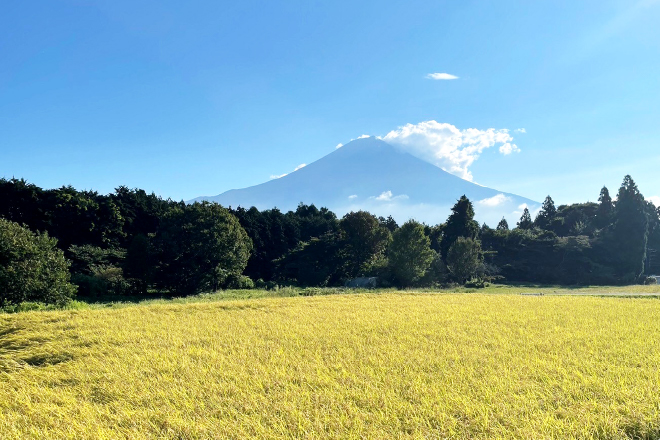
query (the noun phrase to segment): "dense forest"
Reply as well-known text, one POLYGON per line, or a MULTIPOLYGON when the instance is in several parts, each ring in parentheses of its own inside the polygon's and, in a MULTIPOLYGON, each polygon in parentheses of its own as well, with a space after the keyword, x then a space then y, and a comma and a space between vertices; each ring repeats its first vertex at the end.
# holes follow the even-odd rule
POLYGON ((317 286, 340 286, 357 277, 375 277, 380 286, 436 286, 451 283, 479 285, 489 281, 547 283, 568 285, 649 283, 656 281, 647 275, 660 272, 660 210, 644 199, 631 177, 626 176, 614 199, 604 187, 597 202, 556 206, 549 195, 534 220, 526 208, 514 228, 504 219, 494 228, 476 223, 471 201, 461 196, 444 224, 428 225, 411 220, 399 226, 393 218, 376 217, 366 211, 352 212, 340 218, 327 209, 302 204, 293 212, 224 207, 216 204, 177 202, 123 186, 108 195, 66 187, 45 190, 20 179, 0 179, 0 307, 27 301, 62 303, 76 296, 93 300, 130 296, 186 295, 226 288, 272 288, 278 285, 317 286))

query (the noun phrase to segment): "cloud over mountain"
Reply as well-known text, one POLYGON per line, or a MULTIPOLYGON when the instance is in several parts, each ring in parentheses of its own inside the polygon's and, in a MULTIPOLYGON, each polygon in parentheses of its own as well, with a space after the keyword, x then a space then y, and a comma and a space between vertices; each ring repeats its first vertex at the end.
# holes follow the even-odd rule
POLYGON ((513 139, 508 129, 497 129, 491 128, 484 130, 472 128, 462 130, 449 123, 440 123, 434 120, 430 120, 416 124, 408 124, 390 132, 381 139, 402 149, 451 173, 469 181, 474 179, 468 168, 479 158, 483 151, 493 146, 500 145, 499 152, 505 155, 520 151, 513 139))
POLYGON ((483 199, 476 202, 477 203, 483 206, 492 207, 494 207, 502 204, 506 202, 511 201, 511 198, 501 193, 492 197, 483 199))

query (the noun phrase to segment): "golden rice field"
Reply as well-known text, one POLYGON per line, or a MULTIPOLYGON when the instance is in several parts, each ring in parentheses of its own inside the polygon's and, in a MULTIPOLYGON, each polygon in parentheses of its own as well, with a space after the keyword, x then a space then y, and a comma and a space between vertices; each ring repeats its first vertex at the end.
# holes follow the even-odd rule
POLYGON ((0 314, 0 439, 238 439, 251 438, 422 439, 505 438, 534 439, 589 439, 660 438, 660 300, 653 298, 605 298, 595 297, 398 293, 384 293, 220 301, 179 304, 167 302, 117 308, 0 314))

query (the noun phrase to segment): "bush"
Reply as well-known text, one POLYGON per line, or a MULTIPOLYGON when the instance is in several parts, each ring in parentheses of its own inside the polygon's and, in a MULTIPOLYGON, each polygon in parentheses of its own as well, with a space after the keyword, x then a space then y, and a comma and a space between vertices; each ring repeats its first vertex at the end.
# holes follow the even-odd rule
POLYGON ((648 277, 647 277, 643 280, 643 284, 646 285, 653 285, 657 284, 657 278, 652 276, 648 277))
POLYGON ((56 248, 57 240, 45 234, 34 233, 27 228, 15 223, 0 218, 0 307, 8 305, 15 305, 26 302, 38 302, 63 305, 72 299, 76 292, 76 287, 70 284, 69 264, 65 258, 63 252, 56 248))
POLYGON ((79 287, 79 295, 85 297, 94 298, 106 296, 118 296, 135 293, 140 289, 136 287, 137 281, 125 279, 121 268, 110 266, 106 267, 100 267, 93 270, 92 274, 74 274, 71 281, 79 287))
POLYGON ((255 285, 253 281, 248 277, 244 275, 230 274, 227 278, 225 288, 230 289, 254 289, 255 285))

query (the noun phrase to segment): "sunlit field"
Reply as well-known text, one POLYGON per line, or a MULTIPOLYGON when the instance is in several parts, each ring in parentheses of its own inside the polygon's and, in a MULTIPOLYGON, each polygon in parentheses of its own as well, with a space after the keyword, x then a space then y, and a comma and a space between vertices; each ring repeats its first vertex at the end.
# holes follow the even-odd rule
POLYGON ((619 298, 584 296, 549 296, 523 296, 517 293, 539 289, 498 290, 504 294, 451 294, 396 292, 175 303, 166 301, 112 308, 0 314, 0 439, 86 438, 91 439, 356 438, 457 438, 528 438, 589 439, 660 438, 660 301, 655 298, 619 298))

